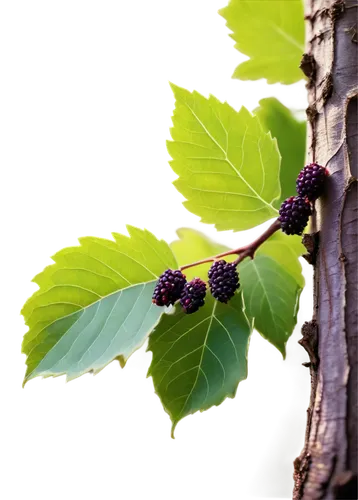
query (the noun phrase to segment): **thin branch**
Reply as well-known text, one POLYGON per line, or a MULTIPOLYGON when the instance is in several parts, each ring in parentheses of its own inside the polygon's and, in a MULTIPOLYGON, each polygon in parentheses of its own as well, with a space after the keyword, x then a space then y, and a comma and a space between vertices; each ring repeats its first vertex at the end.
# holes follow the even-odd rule
POLYGON ((191 263, 180 267, 180 271, 203 264, 213 262, 222 258, 223 257, 231 255, 238 255, 238 258, 234 262, 235 265, 239 264, 241 261, 247 257, 253 259, 256 251, 264 242, 278 230, 280 229, 281 225, 280 221, 277 218, 275 221, 261 236, 251 243, 243 247, 232 250, 227 251, 214 256, 191 263))

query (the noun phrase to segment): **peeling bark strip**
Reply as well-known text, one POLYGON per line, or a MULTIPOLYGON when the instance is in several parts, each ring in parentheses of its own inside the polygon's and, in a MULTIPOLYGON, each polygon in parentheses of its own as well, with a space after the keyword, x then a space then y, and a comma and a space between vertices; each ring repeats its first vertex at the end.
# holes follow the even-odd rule
POLYGON ((328 179, 326 193, 317 204, 317 226, 319 233, 319 245, 315 261, 315 303, 313 321, 305 325, 301 344, 309 351, 312 388, 304 449, 295 462, 294 478, 295 482, 294 499, 312 500, 357 499, 357 427, 358 409, 357 402, 358 352, 357 345, 358 269, 357 265, 358 251, 358 203, 357 180, 358 161, 357 108, 358 82, 358 60, 356 35, 358 0, 306 0, 307 47, 302 66, 310 79, 307 86, 309 103, 307 114, 309 123, 308 138, 308 162, 316 161, 329 169, 331 175, 328 179), (314 325, 318 333, 318 355, 308 342, 310 328, 306 325, 314 325))

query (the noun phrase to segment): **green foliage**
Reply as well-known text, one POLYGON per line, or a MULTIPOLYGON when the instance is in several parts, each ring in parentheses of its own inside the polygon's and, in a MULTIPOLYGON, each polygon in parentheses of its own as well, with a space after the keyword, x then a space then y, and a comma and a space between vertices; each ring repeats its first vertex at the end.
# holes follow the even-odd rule
POLYGON ((257 80, 265 77, 269 84, 275 83, 292 84, 302 79, 303 75, 299 67, 300 60, 304 50, 304 16, 302 0, 230 0, 229 5, 218 12, 226 19, 228 28, 233 32, 230 36, 234 39, 236 49, 251 58, 240 64, 234 71, 233 78, 244 80, 257 80))
POLYGON ((129 356, 142 345, 163 312, 161 308, 152 305, 151 300, 155 282, 164 269, 177 266, 176 260, 167 244, 156 239, 150 232, 128 226, 129 237, 115 233, 113 234, 115 241, 88 237, 79 239, 82 246, 67 248, 57 253, 52 259, 56 262, 33 279, 41 287, 27 302, 22 311, 29 329, 23 340, 23 351, 27 356, 27 370, 24 383, 40 374, 45 376, 67 374, 67 379, 73 379, 89 371, 98 372, 107 364, 117 357, 123 366, 129 356))
MULTIPOLYGON (((245 259, 238 267, 241 287, 227 305, 218 302, 207 292, 204 305, 195 314, 186 315, 178 303, 171 309, 152 305, 152 295, 159 276, 167 269, 174 269, 230 250, 232 246, 190 226, 178 226, 175 239, 168 243, 146 228, 129 224, 127 234, 114 232, 108 236, 80 236, 76 244, 57 251, 47 266, 31 280, 38 287, 18 311, 26 329, 20 350, 26 357, 24 384, 36 378, 65 377, 69 382, 89 373, 98 374, 115 359, 122 370, 128 363, 145 370, 161 406, 170 420, 172 440, 180 422, 190 415, 205 412, 237 396, 240 384, 248 380, 249 370, 248 360, 250 341, 254 331, 280 352, 283 362, 298 365, 309 357, 296 343, 300 333, 298 323, 302 289, 308 281, 307 270, 305 277, 300 259, 305 250, 300 237, 276 232, 257 249, 254 260, 245 259)), ((288 106, 275 97, 261 99, 253 113, 244 105, 236 107, 212 94, 205 96, 196 90, 190 91, 173 82, 169 85, 174 104, 168 136, 165 142, 169 167, 175 175, 172 185, 181 197, 183 209, 217 232, 235 233, 248 231, 276 218, 282 201, 295 193, 297 175, 303 166, 306 142, 306 123, 297 121, 288 106)), ((230 0, 228 5, 219 11, 234 42, 234 49, 249 58, 234 68, 233 78, 252 81, 265 80, 267 84, 293 85, 305 81, 299 66, 304 47, 303 0, 230 0)), ((301 392, 297 391, 294 405, 282 420, 280 430, 256 479, 255 492, 268 498, 290 496, 292 484, 291 464, 302 443, 304 428, 304 403, 308 396, 308 372, 299 367, 301 392)), ((188 281, 197 276, 206 282, 211 262, 184 270, 188 281)), ((233 262, 237 255, 225 256, 226 262, 233 262)))
MULTIPOLYGON (((251 318, 255 318, 255 328, 285 355, 285 345, 295 326, 299 296, 303 288, 304 284, 301 265, 297 258, 305 252, 300 236, 288 236, 281 232, 276 232, 258 249, 254 260, 245 259, 239 266, 241 287, 245 302, 246 312, 251 318)), ((180 264, 186 263, 214 255, 230 249, 214 242, 201 233, 194 230, 182 228, 178 230, 179 240, 173 242, 171 246, 180 264)), ((210 265, 206 264, 184 271, 187 273, 191 271, 190 277, 195 275, 207 280, 207 271, 210 265)), ((225 257, 226 260, 233 260, 236 256, 225 257)))
POLYGON ((188 200, 184 204, 188 210, 201 217, 202 222, 215 224, 218 230, 232 229, 236 231, 250 228, 278 215, 273 203, 280 197, 279 173, 280 167, 280 156, 276 141, 270 134, 263 131, 256 116, 252 116, 243 106, 238 113, 226 103, 222 103, 212 96, 207 99, 196 92, 191 93, 179 87, 172 85, 176 101, 171 134, 173 141, 168 143, 168 150, 172 158, 171 167, 179 177, 174 183, 177 188, 188 200))
MULTIPOLYGON (((228 398, 235 398, 239 383, 247 379, 248 367, 248 346, 252 329, 243 308, 241 295, 237 294, 229 304, 218 303, 208 293, 203 307, 195 314, 186 316, 177 305, 173 314, 163 315, 161 320, 149 338, 149 348, 152 352, 152 358, 147 377, 151 377, 155 393, 171 421, 171 436, 175 435, 177 424, 187 416, 219 405, 228 398), (209 382, 209 387, 203 386, 204 374, 195 366, 200 360, 200 352, 203 356, 201 366, 209 382), (212 376, 221 377, 222 386, 218 387, 212 376), (218 357, 225 371, 225 379, 223 379, 223 371, 219 362, 214 356, 218 357), (198 349, 189 356, 190 350, 198 349), (171 361, 176 364, 170 368, 171 361), (187 396, 192 389, 191 396, 187 396), (185 358, 179 360, 184 354, 185 358), (208 370, 213 370, 213 375, 208 370), (187 374, 182 373, 187 370, 187 374)), ((227 243, 216 239, 200 229, 189 226, 181 226, 176 229, 175 238, 170 242, 170 246, 180 266, 227 251, 231 248, 227 243)), ((208 263, 184 270, 188 280, 197 277, 207 281, 207 272, 212 264, 208 263)), ((228 256, 226 261, 231 262, 235 257, 228 256)))
POLYGON ((197 411, 204 411, 215 405, 219 405, 227 397, 234 397, 239 382, 247 377, 247 353, 251 326, 243 310, 241 294, 237 294, 228 305, 219 303, 209 295, 204 306, 195 314, 186 315, 177 305, 173 314, 163 315, 162 319, 150 337, 148 348, 154 354, 147 376, 152 376, 155 389, 172 421, 172 437, 177 423, 184 417, 197 411))
MULTIPOLYGON (((247 351, 253 326, 285 356, 286 343, 296 323, 299 297, 304 284, 299 257, 304 251, 300 238, 275 232, 257 251, 254 260, 245 259, 239 266, 241 289, 227 305, 215 301, 208 292, 203 306, 194 314, 185 314, 179 305, 169 309, 154 306, 151 300, 156 280, 166 270, 187 264, 228 251, 227 247, 209 239, 200 232, 186 228, 178 229, 178 239, 169 246, 147 231, 128 226, 128 236, 113 233, 114 240, 88 237, 80 239, 80 246, 63 249, 53 257, 54 263, 33 279, 40 288, 26 303, 22 311, 29 329, 24 338, 23 351, 27 356, 25 382, 37 376, 55 376, 66 374, 68 381, 88 372, 97 373, 115 358, 123 366, 131 354, 142 345, 149 336, 148 350, 152 352, 152 362, 148 372, 153 379, 155 390, 172 421, 172 436, 178 422, 187 415, 210 408, 235 395, 239 382, 247 378, 247 351)), ((173 183, 186 199, 186 208, 220 230, 242 230, 251 228, 277 216, 281 201, 294 193, 296 176, 303 164, 305 149, 305 123, 299 120, 275 98, 263 99, 253 115, 243 107, 237 112, 225 102, 172 85, 176 101, 168 150, 172 158, 171 166, 179 178, 173 183)), ((302 78, 298 67, 304 42, 303 9, 301 0, 232 0, 221 12, 233 34, 237 49, 250 57, 235 70, 234 77, 244 79, 267 78, 268 83, 292 83, 302 78)), ((209 263, 184 270, 188 280, 197 276, 206 281, 209 263)), ((237 257, 233 255, 224 258, 229 261, 237 257)))
POLYGON ((302 275, 302 268, 298 258, 307 251, 302 244, 300 236, 288 236, 282 232, 275 232, 257 251, 255 256, 264 255, 272 258, 284 268, 296 281, 300 288, 304 288, 304 279, 302 275))
POLYGON ((255 327, 262 335, 265 338, 278 348, 285 358, 285 345, 295 326, 297 317, 299 293, 302 291, 297 282, 291 274, 281 265, 270 257, 263 255, 258 255, 253 261, 244 261, 240 266, 240 276, 243 293, 248 315, 255 319, 255 327))
POLYGON ((304 164, 306 141, 306 122, 297 119, 292 112, 275 98, 264 98, 259 102, 260 106, 254 112, 259 119, 264 129, 271 132, 272 136, 277 139, 279 148, 282 158, 280 173, 281 193, 281 197, 273 204, 278 208, 281 202, 290 196, 295 192, 295 185, 298 172, 303 168, 304 164))
POLYGON ((66 374, 67 380, 71 380, 89 371, 97 372, 114 359, 118 358, 122 366, 130 355, 143 344, 148 334, 161 316, 161 311, 150 303, 154 284, 150 282, 126 288, 101 299, 77 312, 59 319, 44 328, 28 355, 26 381, 40 375, 48 376, 66 374))

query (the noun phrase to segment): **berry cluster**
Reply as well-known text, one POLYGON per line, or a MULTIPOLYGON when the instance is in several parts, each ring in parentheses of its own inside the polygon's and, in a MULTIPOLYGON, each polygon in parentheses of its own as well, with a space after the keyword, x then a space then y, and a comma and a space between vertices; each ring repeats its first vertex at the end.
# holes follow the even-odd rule
POLYGON ((204 305, 204 300, 206 293, 206 283, 199 278, 195 278, 190 282, 185 284, 184 288, 181 295, 180 303, 185 312, 189 314, 196 312, 200 307, 204 305))
POLYGON ((281 223, 281 227, 282 231, 289 235, 298 234, 296 235, 301 235, 308 222, 309 216, 312 214, 310 202, 306 199, 299 196, 295 197, 291 197, 287 199, 283 202, 279 211, 280 216, 279 219, 281 223))
POLYGON ((324 183, 325 179, 328 174, 328 170, 321 166, 316 163, 312 163, 304 167, 300 172, 297 179, 296 184, 296 189, 299 195, 306 198, 311 202, 315 201, 318 197, 322 195, 324 187, 324 183))
POLYGON ((289 235, 294 234, 301 235, 307 224, 309 217, 312 213, 311 205, 323 192, 325 179, 328 174, 328 170, 316 163, 311 163, 304 167, 299 174, 296 183, 296 188, 298 196, 287 198, 282 204, 279 211, 279 219, 282 231, 289 235))
MULTIPOLYGON (((196 312, 200 307, 204 305, 207 287, 206 283, 199 278, 195 278, 188 283, 185 277, 180 270, 174 270, 168 269, 160 276, 155 288, 152 299, 153 303, 159 306, 167 306, 172 305, 179 300, 182 307, 185 313, 190 314, 196 312)), ((220 260, 213 263, 208 273, 210 290, 213 297, 217 300, 223 303, 227 303, 234 295, 239 286, 239 280, 237 268, 234 263, 228 263, 224 260, 220 260)))
POLYGON ((239 279, 237 269, 235 263, 228 263, 224 260, 220 260, 213 263, 208 273, 210 290, 214 298, 220 302, 227 303, 234 295, 239 286, 239 279))
POLYGON ((174 304, 181 296, 181 294, 186 283, 186 278, 180 270, 174 270, 168 269, 160 276, 153 293, 152 302, 159 306, 169 306, 174 304))

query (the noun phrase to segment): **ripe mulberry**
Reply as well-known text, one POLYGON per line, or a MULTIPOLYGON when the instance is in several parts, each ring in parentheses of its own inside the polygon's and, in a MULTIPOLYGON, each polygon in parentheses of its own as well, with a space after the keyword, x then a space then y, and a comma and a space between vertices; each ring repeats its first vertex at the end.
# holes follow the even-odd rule
POLYGON ((206 293, 206 283, 199 278, 194 278, 193 280, 185 284, 184 288, 181 295, 180 303, 186 313, 189 314, 196 312, 200 307, 204 305, 204 300, 206 293))
POLYGON ((220 260, 213 263, 208 273, 210 290, 215 299, 221 302, 226 303, 234 296, 235 292, 239 287, 239 278, 236 265, 232 263, 228 263, 224 260, 220 260))
POLYGON ((323 193, 324 185, 324 181, 328 174, 328 170, 322 166, 321 166, 316 163, 312 163, 305 166, 301 171, 298 176, 296 183, 296 189, 299 196, 303 197, 307 197, 309 201, 313 201, 319 197, 323 193))
POLYGON ((280 216, 279 220, 281 223, 281 227, 282 231, 289 235, 298 234, 296 235, 301 235, 303 231, 307 224, 309 216, 311 215, 311 208, 310 204, 308 200, 299 196, 291 197, 285 200, 282 204, 279 211, 280 216))
POLYGON ((153 293, 152 300, 153 303, 159 306, 166 306, 173 305, 176 301, 180 299, 183 290, 186 283, 186 278, 180 270, 174 270, 168 269, 160 276, 153 293))

